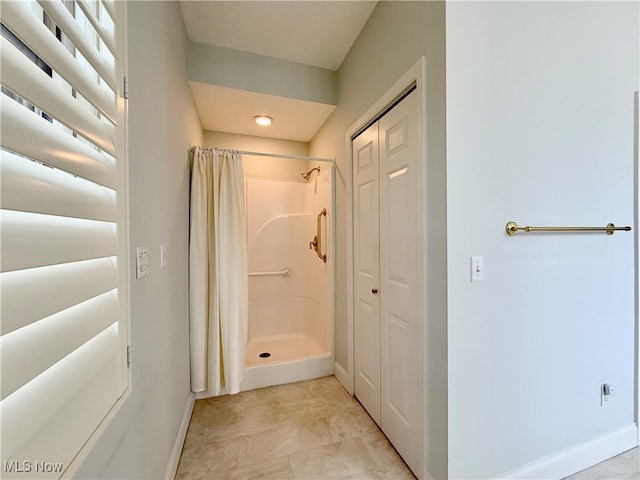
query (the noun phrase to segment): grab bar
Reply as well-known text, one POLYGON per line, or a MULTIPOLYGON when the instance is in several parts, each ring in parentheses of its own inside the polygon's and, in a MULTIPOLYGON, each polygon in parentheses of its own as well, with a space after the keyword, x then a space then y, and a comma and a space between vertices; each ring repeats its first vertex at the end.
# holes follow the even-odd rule
POLYGON ((310 243, 309 246, 310 249, 314 249, 317 253, 319 258, 325 263, 327 262, 327 256, 322 254, 321 243, 321 217, 327 215, 327 211, 325 207, 317 216, 317 234, 310 243))
POLYGON ((275 276, 281 276, 286 277, 290 276, 291 272, 289 268, 284 268, 283 270, 279 271, 254 272, 247 273, 249 277, 275 276))
POLYGON ((516 235, 518 231, 531 232, 605 232, 609 235, 613 235, 615 231, 632 231, 632 226, 616 227, 613 223, 609 223, 606 227, 551 227, 529 226, 522 227, 518 226, 516 222, 511 221, 506 224, 506 233, 510 236, 516 235))

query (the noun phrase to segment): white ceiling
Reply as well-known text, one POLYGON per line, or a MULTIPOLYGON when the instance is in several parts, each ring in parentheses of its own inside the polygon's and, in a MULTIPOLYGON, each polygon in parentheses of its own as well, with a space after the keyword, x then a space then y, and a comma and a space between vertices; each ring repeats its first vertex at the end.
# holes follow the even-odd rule
MULTIPOLYGON (((264 1, 180 1, 187 32, 191 41, 220 46, 330 69, 337 70, 378 1, 264 1)), ((192 89, 204 129, 210 130, 304 141, 309 141, 317 131, 333 108, 326 105, 191 82, 192 89), (253 116, 260 113, 272 116, 275 121, 269 129, 259 128, 252 122, 253 116)))
POLYGON ((316 66, 337 70, 376 5, 376 1, 264 1, 181 1, 181 7, 188 35, 191 41, 231 48, 316 66))

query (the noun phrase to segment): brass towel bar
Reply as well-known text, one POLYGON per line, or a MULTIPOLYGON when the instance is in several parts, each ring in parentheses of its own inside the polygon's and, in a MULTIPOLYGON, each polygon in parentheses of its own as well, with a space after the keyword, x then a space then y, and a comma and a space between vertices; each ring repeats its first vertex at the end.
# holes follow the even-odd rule
POLYGON ((516 222, 511 221, 506 224, 506 233, 510 236, 514 236, 518 231, 531 232, 605 232, 609 235, 613 235, 614 231, 632 231, 632 226, 616 227, 613 223, 609 223, 606 227, 540 227, 528 226, 522 227, 518 226, 516 222))

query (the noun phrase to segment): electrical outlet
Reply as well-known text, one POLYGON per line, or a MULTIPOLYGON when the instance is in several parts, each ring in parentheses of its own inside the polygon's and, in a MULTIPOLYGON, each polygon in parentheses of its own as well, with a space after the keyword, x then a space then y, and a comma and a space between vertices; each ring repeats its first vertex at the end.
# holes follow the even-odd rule
POLYGON ((603 384, 602 384, 600 389, 601 397, 601 406, 604 406, 608 404, 609 398, 612 395, 614 395, 616 391, 616 387, 611 384, 605 383, 603 384))

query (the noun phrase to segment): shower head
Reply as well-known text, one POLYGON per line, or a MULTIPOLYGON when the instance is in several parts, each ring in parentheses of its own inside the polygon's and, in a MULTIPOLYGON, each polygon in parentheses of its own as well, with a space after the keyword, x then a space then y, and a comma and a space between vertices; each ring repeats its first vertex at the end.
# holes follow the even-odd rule
POLYGON ((302 173, 301 176, 307 181, 309 181, 310 177, 312 172, 317 170, 318 174, 320 173, 320 168, 318 165, 317 167, 313 168, 309 171, 306 173, 302 173))

